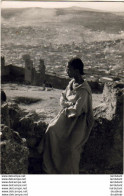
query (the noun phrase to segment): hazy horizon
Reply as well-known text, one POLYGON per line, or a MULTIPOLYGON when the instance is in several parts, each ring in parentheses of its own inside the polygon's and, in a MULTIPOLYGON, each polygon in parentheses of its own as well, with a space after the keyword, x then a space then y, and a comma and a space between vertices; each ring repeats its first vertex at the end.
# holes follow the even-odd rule
POLYGON ((66 2, 55 2, 57 1, 51 2, 30 2, 32 1, 28 2, 24 1, 22 2, 18 1, 10 1, 12 2, 7 1, 3 1, 2 3, 1 1, 1 7, 4 8, 36 8, 36 7, 43 8, 62 8, 75 7, 73 6, 77 7, 89 9, 92 9, 96 11, 107 12, 124 12, 124 6, 121 5, 124 5, 124 2, 66 2))

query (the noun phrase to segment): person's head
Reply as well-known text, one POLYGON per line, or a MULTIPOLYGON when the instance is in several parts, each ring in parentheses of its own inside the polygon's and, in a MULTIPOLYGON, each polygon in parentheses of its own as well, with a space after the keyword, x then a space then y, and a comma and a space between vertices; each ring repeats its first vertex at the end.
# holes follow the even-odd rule
POLYGON ((67 73, 70 78, 72 78, 78 75, 84 75, 84 70, 83 72, 84 66, 84 65, 81 59, 77 57, 73 58, 69 61, 67 66, 66 69, 67 73))

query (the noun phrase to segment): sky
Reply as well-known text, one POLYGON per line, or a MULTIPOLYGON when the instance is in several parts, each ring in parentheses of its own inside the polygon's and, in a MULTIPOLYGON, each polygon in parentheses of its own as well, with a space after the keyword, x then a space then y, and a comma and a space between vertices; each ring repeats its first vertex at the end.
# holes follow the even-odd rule
POLYGON ((51 2, 39 2, 29 1, 31 2, 25 1, 2 1, 1 3, 1 7, 4 8, 16 8, 33 7, 38 7, 49 8, 53 8, 70 7, 75 6, 87 8, 103 11, 112 12, 124 12, 124 2, 117 2, 117 0, 116 1, 116 2, 85 2, 68 2, 70 1, 62 2, 55 2, 57 1, 51 2))

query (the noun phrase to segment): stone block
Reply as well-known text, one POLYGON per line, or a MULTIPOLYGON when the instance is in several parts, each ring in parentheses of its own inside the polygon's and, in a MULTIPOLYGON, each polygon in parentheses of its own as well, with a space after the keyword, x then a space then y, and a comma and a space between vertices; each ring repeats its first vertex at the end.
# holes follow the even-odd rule
POLYGON ((82 155, 80 166, 80 171, 81 173, 96 174, 122 174, 123 172, 123 100, 124 96, 122 88, 117 87, 115 83, 106 83, 103 92, 103 103, 99 106, 94 109, 95 121, 94 126, 91 132, 91 134, 87 143, 85 146, 84 151, 82 155))

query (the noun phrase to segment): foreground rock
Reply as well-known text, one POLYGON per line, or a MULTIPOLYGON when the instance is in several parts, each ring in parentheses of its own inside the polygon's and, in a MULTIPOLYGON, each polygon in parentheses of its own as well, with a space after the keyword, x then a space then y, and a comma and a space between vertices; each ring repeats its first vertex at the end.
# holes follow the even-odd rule
POLYGON ((47 125, 36 113, 32 113, 30 112, 19 120, 18 128, 17 129, 21 136, 21 137, 25 137, 27 141, 27 145, 29 149, 29 155, 28 159, 29 163, 28 173, 35 174, 37 174, 42 173, 42 169, 41 166, 42 162, 42 158, 40 154, 38 152, 37 148, 44 134, 47 127, 47 125))
MULTIPOLYGON (((10 118, 8 105, 9 104, 6 103, 2 104, 1 113, 1 133, 0 131, 1 139, 0 145, 1 149, 1 173, 4 174, 27 174, 28 172, 28 149, 26 145, 26 140, 21 138, 18 132, 15 131, 10 128, 11 122, 10 123, 10 118)), ((14 119, 13 120, 14 122, 14 119)))
MULTIPOLYGON (((85 174, 108 174, 123 173, 123 119, 123 85, 114 83, 115 84, 109 83, 104 86, 103 93, 103 100, 102 104, 98 106, 94 109, 95 121, 94 126, 88 141, 85 147, 81 157, 80 168, 80 173, 85 174)), ((5 103, 2 107, 2 124, 4 124, 2 127, 2 143, 1 141, 2 149, 2 173, 18 173, 41 174, 42 172, 42 157, 38 152, 37 148, 44 134, 48 124, 45 117, 46 116, 40 115, 35 112, 22 111, 17 104, 11 103, 7 105, 5 103), (25 141, 22 137, 26 139, 26 144, 25 141), (27 153, 29 148, 29 154, 27 153)))
POLYGON ((119 174, 123 173, 123 98, 124 96, 122 87, 124 87, 120 84, 121 85, 109 83, 105 85, 103 92, 103 103, 99 106, 94 109, 95 119, 95 123, 89 139, 85 147, 84 152, 82 156, 80 167, 81 173, 90 174, 115 174, 115 173, 119 174))
POLYGON ((1 112, 2 116, 1 139, 1 151, 2 161, 1 159, 2 165, 2 173, 6 173, 4 174, 10 173, 19 174, 23 173, 23 174, 27 173, 35 174, 42 173, 41 162, 42 164, 42 158, 40 154, 38 153, 37 148, 44 134, 47 127, 47 123, 45 121, 44 117, 39 116, 37 113, 33 112, 29 112, 25 110, 21 110, 18 106, 17 104, 8 102, 10 103, 5 103, 2 105, 1 112))

